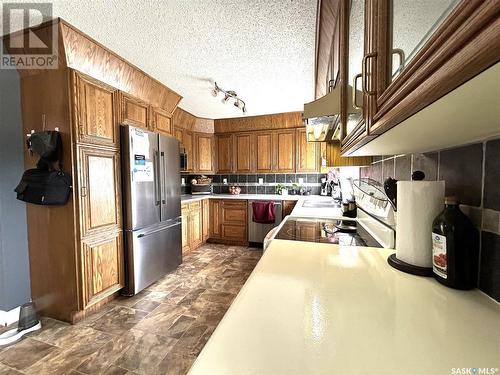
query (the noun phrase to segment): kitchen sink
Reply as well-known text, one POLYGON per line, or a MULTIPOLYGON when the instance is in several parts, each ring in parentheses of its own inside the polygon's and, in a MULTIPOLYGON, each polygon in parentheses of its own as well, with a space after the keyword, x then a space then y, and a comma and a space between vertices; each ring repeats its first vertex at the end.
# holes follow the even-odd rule
POLYGON ((340 206, 337 202, 333 201, 323 201, 311 200, 307 200, 303 203, 302 207, 309 208, 339 208, 340 206))

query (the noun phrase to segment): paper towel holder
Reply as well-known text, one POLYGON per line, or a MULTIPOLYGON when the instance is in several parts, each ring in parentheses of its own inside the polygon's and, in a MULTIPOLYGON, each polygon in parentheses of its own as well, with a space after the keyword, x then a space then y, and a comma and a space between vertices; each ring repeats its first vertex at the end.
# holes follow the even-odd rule
POLYGON ((400 260, 397 258, 395 253, 388 257, 387 261, 389 265, 400 271, 410 274, 429 277, 433 276, 433 272, 432 267, 423 267, 410 264, 400 260))

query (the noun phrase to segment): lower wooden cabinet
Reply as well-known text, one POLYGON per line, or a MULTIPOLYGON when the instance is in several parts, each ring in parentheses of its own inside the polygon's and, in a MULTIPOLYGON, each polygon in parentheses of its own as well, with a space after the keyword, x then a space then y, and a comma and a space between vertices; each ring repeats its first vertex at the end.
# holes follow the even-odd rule
POLYGON ((123 250, 122 231, 116 233, 106 235, 101 237, 89 238, 82 241, 83 283, 83 307, 86 308, 91 305, 102 300, 124 287, 124 267, 123 250))
POLYGON ((206 242, 209 237, 210 216, 210 209, 209 200, 205 198, 202 202, 202 238, 203 242, 206 242))
POLYGON ((204 202, 198 201, 188 204, 183 204, 181 207, 182 229, 182 252, 185 254, 195 249, 204 243, 203 230, 203 224, 204 220, 202 207, 204 202))
POLYGON ((294 208, 297 202, 298 201, 286 200, 282 202, 282 216, 283 218, 286 216, 290 215, 294 208))
POLYGON ((210 200, 210 220, 212 221, 210 225, 210 239, 219 242, 240 244, 244 244, 248 243, 247 228, 247 200, 242 200, 222 199, 220 200, 210 200))

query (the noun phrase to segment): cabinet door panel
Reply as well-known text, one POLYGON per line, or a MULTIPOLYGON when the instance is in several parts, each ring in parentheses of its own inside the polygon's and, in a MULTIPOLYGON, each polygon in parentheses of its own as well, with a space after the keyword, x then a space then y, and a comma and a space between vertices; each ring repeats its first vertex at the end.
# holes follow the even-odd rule
POLYGON ((80 150, 80 169, 81 173, 80 180, 81 210, 82 218, 81 222, 82 232, 82 238, 95 232, 121 227, 121 202, 119 153, 112 151, 108 151, 82 147, 80 150))
POLYGON ((255 154, 256 160, 256 172, 271 172, 273 168, 272 136, 272 132, 270 130, 269 132, 261 133, 256 134, 255 138, 256 150, 255 154))
POLYGON ((193 137, 193 133, 189 131, 184 131, 183 134, 183 141, 182 143, 185 149, 186 155, 187 153, 187 167, 186 171, 193 171, 194 169, 195 162, 196 156, 194 152, 194 149, 193 144, 194 146, 193 137))
POLYGON ((152 111, 152 129, 160 133, 171 135, 173 132, 171 118, 167 114, 167 113, 159 109, 153 108, 152 111))
POLYGON ((251 163, 253 157, 252 152, 253 147, 252 146, 252 134, 235 134, 235 149, 234 153, 235 161, 235 172, 251 172, 253 168, 252 167, 252 161, 251 163))
POLYGON ((213 145, 214 143, 214 139, 212 135, 205 134, 201 133, 196 133, 196 171, 202 173, 213 173, 214 171, 213 163, 214 153, 214 149, 213 145))
POLYGON ((223 214, 222 221, 223 223, 238 224, 238 223, 245 224, 247 220, 247 212, 245 208, 237 207, 229 205, 224 204, 223 207, 223 214))
POLYGON ((118 90, 104 84, 88 80, 80 75, 76 74, 77 90, 78 97, 77 102, 76 115, 78 119, 78 141, 85 143, 92 143, 113 146, 118 146, 119 141, 118 132, 118 124, 116 118, 116 99, 118 90))
POLYGON ((274 141, 275 164, 275 172, 295 172, 295 130, 289 130, 285 131, 281 130, 275 132, 274 135, 275 143, 274 141))
POLYGON ((190 210, 190 249, 194 249, 201 245, 202 241, 202 222, 201 209, 197 208, 194 210, 190 210))
POLYGON ((209 233, 210 217, 209 200, 205 198, 202 202, 202 224, 203 242, 207 242, 206 241, 209 237, 209 233))
POLYGON ((182 205, 181 208, 182 233, 182 253, 184 254, 190 251, 189 236, 190 225, 189 214, 189 209, 188 205, 182 205))
POLYGON ((319 143, 315 142, 307 142, 306 133, 306 129, 299 129, 296 134, 297 140, 297 172, 314 172, 319 170, 319 166, 320 162, 319 157, 319 143))
POLYGON ((84 241, 82 245, 84 268, 84 307, 92 304, 106 297, 124 287, 124 268, 122 238, 122 232, 118 232, 106 239, 100 239, 93 241, 84 241))
POLYGON ((233 150, 233 135, 222 135, 217 137, 217 143, 218 173, 228 173, 232 172, 233 150))
POLYGON ((223 224, 222 227, 222 237, 224 240, 228 240, 240 242, 247 242, 246 226, 238 225, 223 224))
POLYGON ((149 108, 148 104, 138 99, 122 94, 122 115, 121 122, 129 125, 142 127, 147 129, 149 122, 149 108))
POLYGON ((213 199, 209 200, 209 205, 210 219, 211 217, 210 224, 210 232, 209 234, 210 238, 220 238, 221 236, 220 214, 221 205, 221 201, 219 200, 211 200, 213 199))

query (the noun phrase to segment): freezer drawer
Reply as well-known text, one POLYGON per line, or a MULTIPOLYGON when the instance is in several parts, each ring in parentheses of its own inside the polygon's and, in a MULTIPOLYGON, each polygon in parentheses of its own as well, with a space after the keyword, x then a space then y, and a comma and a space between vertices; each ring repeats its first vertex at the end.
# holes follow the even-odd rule
POLYGON ((126 295, 132 295, 136 294, 162 277, 166 274, 175 269, 182 263, 181 238, 181 221, 179 217, 178 219, 168 221, 161 225, 150 227, 140 230, 126 232, 127 244, 127 262, 126 295))

